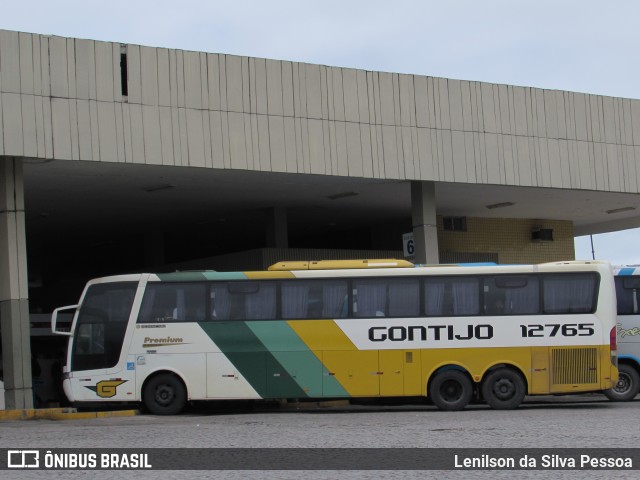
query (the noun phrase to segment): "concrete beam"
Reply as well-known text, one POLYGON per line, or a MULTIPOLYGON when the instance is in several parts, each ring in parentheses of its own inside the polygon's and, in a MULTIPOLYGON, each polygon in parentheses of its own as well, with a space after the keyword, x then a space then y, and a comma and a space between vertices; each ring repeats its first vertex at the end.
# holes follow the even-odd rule
POLYGON ((640 217, 630 217, 632 218, 627 218, 587 225, 579 226, 574 226, 574 236, 580 236, 613 232, 640 227, 640 217))

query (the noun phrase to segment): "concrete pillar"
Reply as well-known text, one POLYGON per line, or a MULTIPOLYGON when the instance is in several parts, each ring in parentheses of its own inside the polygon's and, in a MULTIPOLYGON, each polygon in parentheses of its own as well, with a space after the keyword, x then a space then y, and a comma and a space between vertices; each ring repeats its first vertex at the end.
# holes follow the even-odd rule
POLYGON ((283 248, 288 248, 288 236, 287 215, 285 207, 273 207, 268 210, 266 228, 266 247, 283 248))
POLYGON ((414 241, 414 251, 415 263, 424 264, 438 264, 439 260, 437 231, 436 206, 435 195, 435 186, 434 182, 430 182, 412 181, 411 186, 412 218, 414 241))
POLYGON ((28 291, 24 198, 22 160, 10 157, 0 157, 0 324, 2 339, 2 356, 5 393, 6 409, 24 409, 33 408, 28 291))

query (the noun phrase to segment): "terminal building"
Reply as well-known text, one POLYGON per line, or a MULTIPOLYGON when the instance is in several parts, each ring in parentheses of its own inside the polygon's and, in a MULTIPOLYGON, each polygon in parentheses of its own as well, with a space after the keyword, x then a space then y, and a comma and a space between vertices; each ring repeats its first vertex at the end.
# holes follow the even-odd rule
MULTIPOLYGON (((280 260, 409 257, 417 263, 495 262, 500 263, 536 263, 574 259, 574 237, 640 226, 640 101, 570 92, 382 72, 7 31, 0 31, 0 310, 3 372, 7 408, 28 408, 33 404, 32 377, 44 378, 43 370, 54 366, 65 344, 47 334, 50 314, 55 307, 76 303, 87 279, 112 274, 187 269, 260 270, 280 260)), ((52 392, 40 395, 45 402, 52 392)))

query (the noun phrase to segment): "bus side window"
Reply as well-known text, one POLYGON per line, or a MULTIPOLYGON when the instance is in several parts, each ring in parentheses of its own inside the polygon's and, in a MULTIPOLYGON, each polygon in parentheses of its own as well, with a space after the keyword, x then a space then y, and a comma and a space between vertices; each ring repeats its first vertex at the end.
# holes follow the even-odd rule
POLYGON ((272 282, 266 282, 258 284, 258 289, 254 292, 246 293, 244 297, 244 302, 245 318, 248 320, 260 320, 258 319, 268 320, 276 318, 276 285, 272 282))
POLYGON ((321 318, 346 318, 348 315, 348 300, 347 281, 336 280, 334 281, 324 281, 322 287, 322 314, 321 318))
POLYGON ((480 279, 472 277, 463 277, 450 280, 453 306, 453 316, 466 315, 477 315, 480 313, 479 294, 480 279))
POLYGON ((493 277, 488 277, 484 279, 484 315, 514 315, 535 314, 539 312, 540 308, 539 279, 534 276, 520 275, 500 275, 493 277))
POLYGON ((420 310, 420 283, 418 279, 392 279, 389 281, 388 300, 388 315, 391 317, 418 317, 420 310))
POLYGON ((166 285, 159 285, 148 283, 144 296, 138 319, 138 323, 153 323, 158 322, 173 321, 175 305, 168 296, 164 295, 166 291, 166 285))
POLYGON ((424 284, 424 292, 425 312, 427 316, 453 316, 476 315, 480 314, 480 279, 475 277, 459 276, 451 278, 441 278, 437 277, 425 279, 424 284))
POLYGON ((282 317, 286 319, 298 319, 313 318, 318 309, 318 303, 317 299, 313 300, 311 294, 311 286, 306 282, 283 282, 281 288, 281 299, 282 317))
POLYGON ((563 275, 549 274, 544 276, 543 285, 544 313, 547 314, 590 313, 595 311, 597 295, 597 275, 589 273, 563 275))
POLYGON ((190 322, 195 321, 197 322, 205 320, 205 293, 206 285, 199 283, 190 283, 177 286, 175 293, 175 300, 174 321, 178 321, 183 322, 188 321, 190 322))
POLYGON ((485 295, 485 313, 488 315, 503 315, 505 312, 505 305, 504 298, 497 296, 493 296, 485 295))
POLYGON ((205 320, 205 284, 196 283, 170 284, 161 283, 159 284, 148 284, 144 297, 138 320, 138 323, 171 322, 200 321, 205 320))
POLYGON ((425 311, 427 316, 441 316, 445 315, 445 296, 446 285, 444 279, 425 279, 424 284, 424 293, 425 311))
POLYGON ((353 313, 356 318, 373 317, 382 317, 386 316, 387 306, 387 287, 386 282, 379 280, 359 280, 353 282, 353 313))
POLYGON ((210 294, 211 304, 211 316, 212 320, 230 320, 231 304, 231 296, 228 290, 226 282, 220 284, 215 284, 211 286, 210 294))
POLYGON ((632 276, 616 276, 615 281, 618 315, 627 315, 638 314, 640 310, 639 306, 640 300, 638 293, 640 292, 640 277, 632 276))
POLYGON ((240 321, 249 320, 275 319, 276 311, 276 286, 274 282, 239 281, 239 282, 216 283, 212 285, 209 293, 211 305, 211 320, 236 320, 240 321))

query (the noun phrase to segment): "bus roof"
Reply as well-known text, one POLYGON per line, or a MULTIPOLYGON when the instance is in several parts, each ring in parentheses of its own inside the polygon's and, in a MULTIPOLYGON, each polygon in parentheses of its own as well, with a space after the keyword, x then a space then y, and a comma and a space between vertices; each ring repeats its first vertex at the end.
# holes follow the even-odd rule
POLYGON ((268 267, 268 271, 314 270, 329 270, 371 268, 413 268, 414 264, 406 260, 388 259, 362 259, 358 260, 331 260, 309 261, 287 261, 279 262, 268 267))
MULTIPOLYGON (((271 266, 265 271, 227 271, 201 270, 179 271, 168 273, 147 273, 120 275, 91 279, 90 284, 123 281, 138 281, 145 277, 150 281, 173 282, 249 280, 288 278, 325 278, 335 276, 347 277, 392 276, 433 275, 462 275, 470 273, 470 267, 478 274, 512 274, 542 272, 549 273, 565 271, 598 271, 602 273, 611 272, 610 263, 602 261, 573 261, 551 262, 534 265, 517 264, 511 265, 499 265, 492 263, 460 264, 415 265, 405 260, 385 259, 373 260, 337 260, 280 262, 271 266)), ((640 275, 640 267, 624 267, 618 275, 640 275)))

